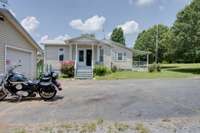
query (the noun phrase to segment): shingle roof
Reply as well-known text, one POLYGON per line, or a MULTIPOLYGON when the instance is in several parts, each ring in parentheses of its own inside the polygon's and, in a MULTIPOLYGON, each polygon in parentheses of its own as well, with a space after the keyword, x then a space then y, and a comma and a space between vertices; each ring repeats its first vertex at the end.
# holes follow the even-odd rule
POLYGON ((111 45, 112 47, 114 45, 119 47, 124 48, 128 50, 132 51, 132 49, 127 47, 124 45, 113 41, 108 39, 102 39, 104 40, 100 40, 103 41, 105 43, 107 43, 111 45))
POLYGON ((65 45, 66 43, 62 40, 47 40, 41 43, 47 45, 49 44, 50 46, 51 44, 56 45, 65 45))

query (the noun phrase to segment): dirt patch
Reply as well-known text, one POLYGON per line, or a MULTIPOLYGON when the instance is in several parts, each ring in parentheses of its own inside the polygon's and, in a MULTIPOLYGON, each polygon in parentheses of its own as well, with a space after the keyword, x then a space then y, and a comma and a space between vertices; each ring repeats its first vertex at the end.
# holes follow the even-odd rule
POLYGON ((100 119, 92 121, 81 121, 63 122, 61 123, 57 122, 38 124, 30 125, 26 125, 26 127, 24 127, 20 125, 11 125, 13 126, 5 125, 1 125, 0 128, 3 131, 7 131, 4 133, 13 133, 17 131, 23 131, 23 133, 50 133, 48 132, 55 133, 71 132, 74 133, 113 133, 117 132, 124 133, 181 133, 192 132, 190 133, 196 132, 194 133, 200 132, 199 123, 200 118, 178 118, 180 119, 174 118, 167 118, 167 120, 165 119, 142 121, 122 122, 104 121, 102 118, 100 122, 100 119))

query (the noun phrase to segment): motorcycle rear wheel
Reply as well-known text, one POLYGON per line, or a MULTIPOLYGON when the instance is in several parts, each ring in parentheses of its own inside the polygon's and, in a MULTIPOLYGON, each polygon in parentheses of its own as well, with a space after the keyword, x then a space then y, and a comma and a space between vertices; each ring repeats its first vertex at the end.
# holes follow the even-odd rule
POLYGON ((0 93, 0 101, 1 101, 7 96, 4 91, 1 90, 0 93))
POLYGON ((57 93, 56 89, 54 89, 50 92, 44 91, 44 89, 41 89, 39 92, 40 97, 45 100, 49 100, 53 99, 56 95, 57 93))

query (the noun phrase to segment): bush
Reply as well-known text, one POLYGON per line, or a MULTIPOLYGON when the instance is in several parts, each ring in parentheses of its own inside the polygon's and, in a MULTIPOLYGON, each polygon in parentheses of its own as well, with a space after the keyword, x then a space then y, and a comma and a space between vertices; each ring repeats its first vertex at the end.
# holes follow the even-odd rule
POLYGON ((114 74, 118 69, 116 66, 112 66, 111 70, 114 74))
POLYGON ((94 75, 99 76, 104 76, 111 73, 111 70, 105 66, 101 65, 96 65, 94 69, 94 75))
POLYGON ((66 75, 71 78, 72 77, 74 77, 74 65, 75 65, 74 61, 65 61, 61 63, 61 73, 66 75))
POLYGON ((158 64, 154 64, 156 63, 149 65, 148 70, 150 72, 161 72, 161 66, 158 64))

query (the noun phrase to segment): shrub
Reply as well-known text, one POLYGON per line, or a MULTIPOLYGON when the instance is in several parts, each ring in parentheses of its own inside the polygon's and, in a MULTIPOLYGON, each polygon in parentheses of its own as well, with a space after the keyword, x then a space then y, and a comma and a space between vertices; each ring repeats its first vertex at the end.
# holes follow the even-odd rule
POLYGON ((158 64, 154 64, 156 63, 149 65, 148 70, 150 72, 160 72, 161 70, 161 66, 158 64))
POLYGON ((111 70, 105 66, 101 65, 96 65, 94 69, 94 75, 101 76, 105 76, 106 74, 110 74, 111 72, 111 70))
POLYGON ((75 65, 74 61, 65 61, 61 63, 61 73, 67 75, 69 77, 74 77, 74 65, 75 65))
POLYGON ((156 68, 157 72, 161 72, 161 67, 159 63, 156 68))
POLYGON ((119 69, 114 65, 113 67, 112 65, 111 71, 114 73, 119 69))
POLYGON ((149 65, 148 70, 148 71, 152 73, 153 72, 155 71, 155 65, 153 64, 151 65, 149 65))

